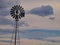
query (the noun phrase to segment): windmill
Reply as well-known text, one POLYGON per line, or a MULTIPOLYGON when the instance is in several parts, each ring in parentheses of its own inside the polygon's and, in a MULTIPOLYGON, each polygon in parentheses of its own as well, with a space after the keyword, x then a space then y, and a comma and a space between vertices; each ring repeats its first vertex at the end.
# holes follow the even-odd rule
POLYGON ((18 29, 18 24, 17 26, 19 19, 20 19, 24 17, 25 17, 25 12, 24 8, 21 8, 23 7, 19 5, 15 5, 11 8, 10 13, 11 17, 14 19, 15 19, 16 24, 15 25, 15 32, 14 30, 15 34, 14 38, 15 36, 14 41, 14 45, 16 45, 17 41, 16 42, 17 36, 18 31, 17 33, 18 29))

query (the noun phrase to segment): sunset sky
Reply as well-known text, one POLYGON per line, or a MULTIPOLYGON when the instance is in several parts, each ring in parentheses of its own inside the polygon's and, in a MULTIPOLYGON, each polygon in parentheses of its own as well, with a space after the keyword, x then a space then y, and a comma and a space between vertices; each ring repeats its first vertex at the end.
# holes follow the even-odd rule
POLYGON ((10 12, 11 7, 15 5, 20 5, 25 9, 25 13, 26 13, 24 18, 20 19, 19 23, 19 27, 21 40, 21 45, 60 45, 60 0, 0 0, 0 45, 6 45, 4 44, 8 45, 10 41, 11 33, 12 35, 12 30, 14 30, 14 26, 15 22, 13 18, 11 17, 10 12))

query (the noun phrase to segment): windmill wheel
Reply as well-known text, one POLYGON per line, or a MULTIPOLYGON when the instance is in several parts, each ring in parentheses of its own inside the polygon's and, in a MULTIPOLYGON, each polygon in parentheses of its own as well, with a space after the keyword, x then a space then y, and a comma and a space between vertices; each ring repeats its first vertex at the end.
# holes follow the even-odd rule
POLYGON ((21 7, 23 6, 17 5, 16 5, 12 7, 10 13, 11 17, 12 17, 17 20, 23 18, 21 17, 25 17, 25 13, 24 8, 21 7))

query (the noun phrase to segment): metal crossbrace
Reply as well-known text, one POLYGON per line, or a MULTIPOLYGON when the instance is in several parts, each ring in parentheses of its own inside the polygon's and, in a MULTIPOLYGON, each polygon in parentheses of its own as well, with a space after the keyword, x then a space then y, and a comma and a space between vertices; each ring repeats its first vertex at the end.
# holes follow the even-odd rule
POLYGON ((18 23, 18 31, 17 29, 18 35, 18 41, 19 45, 20 45, 20 37, 19 33, 20 35, 19 26, 19 21, 18 23))

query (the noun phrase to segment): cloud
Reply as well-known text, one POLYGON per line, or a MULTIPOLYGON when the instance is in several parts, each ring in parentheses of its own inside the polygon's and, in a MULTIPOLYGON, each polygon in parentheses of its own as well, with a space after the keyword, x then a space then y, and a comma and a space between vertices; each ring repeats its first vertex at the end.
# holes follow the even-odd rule
POLYGON ((9 10, 7 9, 2 11, 1 9, 0 12, 0 16, 5 16, 9 15, 9 10))
POLYGON ((7 43, 5 42, 10 43, 10 40, 0 40, 0 42, 4 42, 7 43))
POLYGON ((7 30, 0 29, 0 35, 9 34, 13 33, 12 32, 12 30, 5 29, 7 30))
MULTIPOLYGON (((15 20, 8 19, 2 16, 0 18, 0 25, 6 25, 6 26, 9 25, 13 26, 14 28, 15 24, 15 20), (2 19, 2 17, 3 17, 3 18, 2 19)), ((27 22, 22 20, 21 19, 18 23, 20 27, 27 26, 29 26, 27 22)), ((3 26, 1 26, 1 27, 2 27, 3 26)))
POLYGON ((0 16, 5 16, 9 15, 9 10, 6 8, 9 8, 5 5, 4 4, 4 3, 0 5, 0 16), (2 7, 2 5, 3 5, 3 6, 2 7))
POLYGON ((0 0, 0 9, 6 8, 17 4, 19 3, 19 0, 18 1, 16 0, 0 0))
MULTIPOLYGON (((21 30, 19 31, 20 32, 20 35, 22 38, 27 38, 27 39, 37 39, 37 40, 39 39, 39 40, 42 40, 49 37, 56 37, 56 36, 60 36, 59 33, 60 33, 60 31, 57 31, 57 30, 45 30, 45 29, 30 29, 30 30, 21 30)), ((10 29, 8 30, 8 29, 6 29, 4 30, 4 29, 0 29, 0 35, 2 34, 11 34, 13 30, 10 29)), ((0 36, 0 37, 2 37, 0 36)))
POLYGON ((13 23, 14 22, 10 20, 3 17, 2 19, 0 16, 0 24, 3 25, 12 25, 13 23))
MULTIPOLYGON (((42 40, 48 37, 57 36, 60 36, 60 35, 59 35, 60 31, 54 30, 50 30, 38 29, 33 29, 29 30, 25 30, 20 33, 23 35, 23 38, 34 39, 42 40)), ((22 36, 21 35, 21 37, 22 37, 22 36)))
POLYGON ((0 0, 0 16, 5 16, 9 14, 8 12, 9 12, 7 8, 10 6, 7 1, 9 0, 0 0))
POLYGON ((10 14, 10 8, 15 5, 19 4, 19 0, 18 1, 16 0, 0 0, 0 16, 6 16, 10 14))
POLYGON ((44 40, 47 40, 49 42, 56 42, 60 43, 60 36, 56 36, 58 37, 49 37, 44 40))
POLYGON ((9 6, 7 2, 6 1, 8 0, 0 0, 0 9, 7 8, 9 6))
POLYGON ((29 13, 41 16, 46 16, 53 15, 54 14, 53 9, 53 7, 49 5, 44 6, 43 4, 43 6, 32 9, 29 13))
MULTIPOLYGON (((60 39, 60 37, 57 37, 57 36, 60 36, 59 33, 60 33, 60 31, 57 31, 57 30, 44 30, 44 29, 34 29, 34 30, 31 29, 31 30, 24 30, 23 32, 22 30, 20 31, 20 38, 28 39, 28 40, 41 40, 41 41, 47 41, 47 42, 56 42, 56 43, 59 43, 60 41, 59 39, 60 39), (52 37, 52 38, 49 38, 49 37, 52 37), (56 37, 57 37, 57 38, 56 37)), ((2 29, 0 29, 0 33, 2 32, 3 33, 3 35, 0 34, 0 38, 12 38, 9 35, 12 33, 12 30, 2 30, 2 29), (4 34, 6 34, 4 35, 4 34), (8 34, 8 35, 7 35, 8 34)), ((7 42, 8 40, 0 40, 1 42, 7 42)))
POLYGON ((55 15, 54 17, 53 15, 49 17, 50 20, 54 20, 55 19, 55 15))
POLYGON ((28 30, 22 31, 20 36, 23 38, 32 39, 36 40, 40 40, 44 41, 53 42, 60 43, 60 39, 59 41, 60 37, 60 34, 59 36, 60 31, 54 30, 49 30, 39 29, 36 29, 32 30, 28 30), (51 37, 53 38, 48 38, 51 37), (21 36, 22 35, 24 36, 21 36), (56 39, 56 37, 57 37, 57 38, 56 39))

